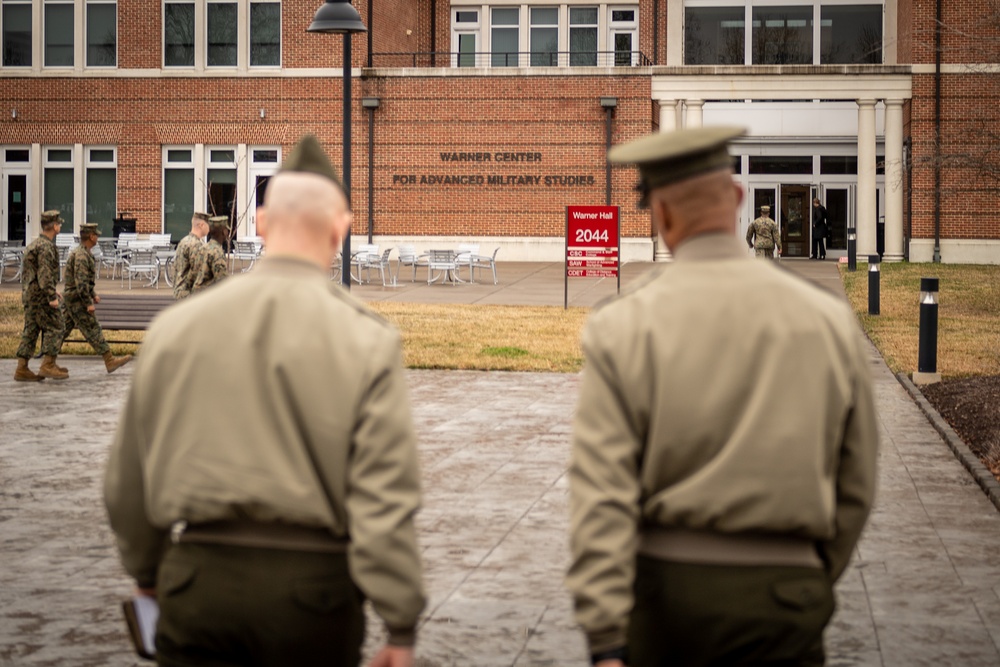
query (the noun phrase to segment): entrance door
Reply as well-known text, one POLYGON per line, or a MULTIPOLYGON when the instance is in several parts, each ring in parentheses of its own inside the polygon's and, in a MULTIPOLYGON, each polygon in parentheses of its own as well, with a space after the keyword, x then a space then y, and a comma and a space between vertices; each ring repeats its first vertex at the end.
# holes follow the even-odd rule
POLYGON ((3 176, 3 205, 2 226, 0 226, 0 240, 25 241, 27 236, 27 229, 29 220, 28 209, 28 175, 25 173, 7 172, 3 176))
POLYGON ((854 185, 849 186, 826 186, 822 192, 821 201, 827 209, 831 237, 827 244, 827 249, 834 251, 847 251, 847 228, 854 226, 854 205, 853 201, 854 185))
POLYGON ((809 185, 780 185, 779 225, 782 242, 782 257, 808 257, 810 253, 810 231, 811 191, 809 185))
POLYGON ((753 186, 750 217, 746 228, 741 229, 741 239, 745 237, 750 222, 761 216, 761 207, 766 206, 771 207, 769 216, 777 222, 777 209, 776 205, 778 188, 777 185, 753 186))

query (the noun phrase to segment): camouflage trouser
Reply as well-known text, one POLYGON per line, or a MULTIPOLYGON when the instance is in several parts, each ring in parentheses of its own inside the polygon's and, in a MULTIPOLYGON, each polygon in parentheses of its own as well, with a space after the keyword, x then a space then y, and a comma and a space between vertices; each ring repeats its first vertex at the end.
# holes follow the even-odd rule
POLYGON ((87 312, 87 307, 81 303, 67 299, 64 304, 64 317, 65 323, 60 340, 60 348, 63 341, 67 338, 74 327, 78 329, 86 340, 94 349, 97 353, 103 355, 111 350, 103 335, 102 329, 94 314, 87 312))
POLYGON ((774 250, 773 246, 768 248, 755 247, 755 257, 760 258, 774 259, 774 250))
POLYGON ((60 308, 54 308, 46 303, 28 303, 24 309, 24 327, 19 346, 16 353, 17 358, 29 359, 33 356, 39 335, 41 335, 41 352, 47 356, 57 356, 60 350, 63 330, 63 316, 60 308))

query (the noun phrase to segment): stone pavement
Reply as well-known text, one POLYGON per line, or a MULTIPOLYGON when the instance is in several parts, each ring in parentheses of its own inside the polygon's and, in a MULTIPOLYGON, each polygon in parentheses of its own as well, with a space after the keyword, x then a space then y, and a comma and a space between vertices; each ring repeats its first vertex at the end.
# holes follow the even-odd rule
MULTIPOLYGON (((418 521, 430 601, 420 635, 417 664, 423 667, 549 666, 582 667, 587 664, 582 637, 575 628, 562 580, 566 565, 568 435, 578 387, 578 375, 411 371, 409 376, 419 437, 425 499, 418 521)), ((108 667, 143 664, 130 654, 118 604, 132 586, 119 567, 100 500, 100 484, 109 441, 131 374, 131 365, 109 376, 98 358, 65 358, 72 378, 62 383, 14 384, 12 359, 0 362, 0 665, 108 667)), ((877 506, 849 570, 838 586, 839 609, 826 636, 831 665, 1000 665, 1000 516, 954 457, 872 348, 872 363, 880 421, 880 480, 877 506)), ((788 264, 834 290, 840 289, 832 264, 788 264)), ((373 617, 369 649, 377 644, 379 630, 373 617)))

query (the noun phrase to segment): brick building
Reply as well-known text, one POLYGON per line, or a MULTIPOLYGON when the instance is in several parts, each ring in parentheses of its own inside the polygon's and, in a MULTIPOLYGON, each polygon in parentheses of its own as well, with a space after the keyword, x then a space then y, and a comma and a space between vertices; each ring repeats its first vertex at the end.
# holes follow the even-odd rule
MULTIPOLYGON (((765 203, 772 205, 790 255, 808 256, 811 197, 824 199, 834 224, 830 255, 845 254, 848 227, 857 226, 859 256, 883 250, 886 260, 1000 262, 996 150, 1000 8, 993 0, 496 0, 355 0, 370 33, 352 37, 354 71, 352 188, 356 238, 369 234, 386 246, 408 241, 426 249, 435 241, 476 239, 508 259, 557 259, 561 254, 566 205, 611 203, 621 206, 624 259, 662 258, 645 211, 637 209, 631 168, 605 169, 605 145, 659 130, 710 123, 740 124, 751 130, 733 149, 737 178, 749 193, 740 216, 743 229, 765 203)), ((185 234, 193 209, 231 214, 242 236, 255 233, 254 208, 284 152, 306 131, 318 134, 335 164, 341 164, 342 36, 306 33, 319 0, 0 0, 0 207, 0 239, 32 238, 42 209, 58 208, 73 225, 95 221, 107 235, 119 211, 137 219, 137 232, 185 234)))

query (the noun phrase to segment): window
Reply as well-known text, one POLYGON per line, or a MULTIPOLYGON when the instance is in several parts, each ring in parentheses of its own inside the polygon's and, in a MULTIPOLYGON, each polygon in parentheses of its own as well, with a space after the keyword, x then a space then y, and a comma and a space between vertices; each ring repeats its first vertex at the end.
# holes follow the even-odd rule
POLYGON ((113 221, 116 216, 116 150, 112 147, 95 147, 86 149, 85 172, 85 201, 86 213, 85 222, 97 224, 100 236, 111 236, 113 231, 113 221))
POLYGON ((207 199, 205 209, 210 215, 217 216, 225 215, 230 218, 230 222, 234 227, 238 212, 236 206, 237 193, 236 188, 237 177, 236 150, 231 148, 206 148, 207 158, 206 162, 207 170, 206 179, 207 199))
POLYGON ((46 1, 44 5, 44 45, 43 62, 45 67, 74 67, 74 7, 72 2, 62 2, 46 1))
POLYGON ((684 62, 689 65, 796 64, 882 64, 884 2, 880 0, 763 0, 685 0, 684 23, 684 62))
POLYGON ((688 7, 685 12, 685 64, 692 65, 704 64, 713 65, 743 64, 745 59, 745 9, 741 7, 688 7))
POLYGON ((115 2, 87 2, 85 19, 86 23, 86 67, 115 67, 117 63, 117 19, 115 2))
POLYGON ((58 210, 68 226, 72 225, 74 218, 74 184, 73 149, 68 147, 53 147, 44 149, 43 174, 43 210, 58 210))
POLYGON ((3 67, 30 67, 32 63, 32 9, 30 1, 17 2, 13 0, 3 0, 0 18, 2 22, 2 33, 3 67))
POLYGON ((164 65, 170 67, 193 67, 195 51, 194 47, 195 19, 193 3, 181 3, 171 2, 164 5, 164 65))
POLYGON ((164 3, 164 67, 181 67, 244 69, 251 67, 281 67, 281 2, 274 0, 197 0, 175 1, 169 0, 164 3), (204 45, 202 50, 195 45, 204 45))
POLYGON ((515 8, 493 8, 491 12, 492 29, 491 34, 491 66, 496 67, 516 67, 518 63, 519 29, 519 16, 520 10, 515 8))
POLYGON ((478 67, 478 49, 480 30, 480 11, 473 9, 454 10, 453 19, 454 28, 452 49, 457 55, 453 59, 452 66, 463 67, 478 67))
POLYGON ((530 61, 530 66, 558 66, 558 8, 539 8, 533 7, 529 9, 530 23, 529 39, 530 61))
POLYGON ((823 64, 882 64, 882 7, 869 5, 844 5, 821 7, 820 57, 823 64))
POLYGON ((250 6, 250 67, 279 67, 281 54, 281 4, 274 2, 252 2, 250 6))
POLYGON ((598 36, 598 9, 594 7, 569 7, 569 48, 570 52, 569 61, 570 66, 597 66, 598 36))
POLYGON ((636 47, 638 40, 638 9, 610 8, 610 41, 614 52, 614 66, 631 66, 638 63, 638 53, 636 47))
POLYGON ((812 36, 813 12, 811 7, 795 6, 783 7, 754 7, 752 23, 752 64, 811 64, 813 60, 812 36))
POLYGON ((803 156, 750 156, 748 174, 813 174, 813 160, 811 155, 803 156))
POLYGON ((164 233, 170 233, 173 241, 177 242, 189 232, 194 209, 194 192, 195 180, 194 175, 193 148, 178 147, 165 149, 163 192, 164 216, 164 233))
POLYGON ((237 67, 238 36, 237 13, 237 3, 229 2, 212 2, 207 5, 207 66, 212 67, 228 67, 233 68, 237 67))

